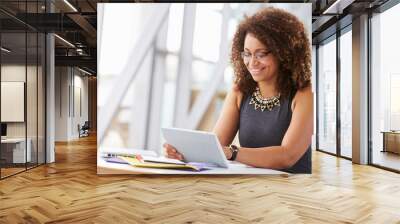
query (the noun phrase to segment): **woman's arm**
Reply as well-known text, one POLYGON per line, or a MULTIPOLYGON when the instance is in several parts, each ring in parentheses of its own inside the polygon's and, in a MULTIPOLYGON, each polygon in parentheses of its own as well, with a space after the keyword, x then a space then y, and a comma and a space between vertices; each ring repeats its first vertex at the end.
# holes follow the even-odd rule
MULTIPOLYGON (((242 98, 242 94, 239 90, 235 84, 227 95, 219 118, 215 126, 213 131, 217 136, 222 146, 226 146, 230 144, 233 140, 235 136, 238 129, 239 114, 239 110, 240 104, 242 98)), ((165 150, 167 157, 180 160, 184 159, 182 155, 171 145, 164 143, 163 146, 165 150)), ((225 153, 228 159, 230 157, 227 153, 231 153, 229 152, 225 150, 225 153)))
MULTIPOLYGON (((294 165, 306 151, 311 143, 311 139, 313 130, 313 97, 311 87, 297 92, 292 104, 292 118, 288 130, 287 130, 280 146, 265 147, 259 148, 247 148, 241 147, 236 159, 238 161, 245 164, 257 167, 262 167, 266 168, 279 169, 288 168, 294 165)), ((223 148, 228 159, 230 154, 230 153, 228 148, 223 148)))
POLYGON ((223 106, 222 111, 216 124, 213 131, 217 136, 222 146, 226 146, 230 144, 233 140, 236 134, 238 129, 239 119, 239 111, 240 103, 242 99, 242 94, 236 85, 234 85, 227 95, 223 106))

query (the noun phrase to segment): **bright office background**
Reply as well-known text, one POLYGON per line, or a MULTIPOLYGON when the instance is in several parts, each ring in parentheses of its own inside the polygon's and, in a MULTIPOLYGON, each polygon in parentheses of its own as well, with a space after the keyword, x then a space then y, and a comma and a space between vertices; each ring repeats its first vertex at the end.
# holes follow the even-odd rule
MULTIPOLYGON (((229 63, 229 56, 223 53, 225 49, 230 54, 231 40, 239 21, 243 19, 245 14, 250 15, 264 7, 271 6, 284 9, 296 15, 304 24, 311 40, 311 4, 284 4, 250 3, 240 4, 234 3, 190 4, 176 3, 170 5, 169 11, 156 35, 156 40, 148 50, 135 77, 131 83, 105 131, 104 139, 99 146, 144 148, 157 151, 161 149, 162 138, 160 132, 161 127, 175 127, 190 128, 211 131, 219 115, 226 93, 232 85, 233 77, 233 71, 229 63), (210 90, 212 98, 206 97, 210 90), (216 84, 217 88, 211 88, 216 84)), ((162 15, 160 8, 167 4, 116 4, 98 4, 98 108, 99 114, 98 123, 107 122, 101 116, 114 92, 122 84, 117 82, 119 76, 127 76, 125 68, 130 65, 133 58, 137 56, 135 46, 146 38, 151 38, 147 32, 146 21, 162 15)))
POLYGON ((397 5, 382 13, 373 15, 371 22, 372 36, 371 51, 373 52, 372 57, 371 70, 371 121, 372 159, 374 164, 382 165, 391 167, 395 169, 399 169, 399 162, 397 154, 386 156, 381 152, 384 148, 381 131, 400 131, 400 65, 398 59, 398 55, 400 51, 400 45, 398 41, 400 38, 400 34, 399 30, 393 27, 397 27, 400 20, 400 4, 397 5))
MULTIPOLYGON (((398 170, 399 166, 398 154, 384 152, 385 150, 383 132, 400 131, 400 125, 400 91, 400 65, 398 60, 400 32, 396 28, 400 19, 400 4, 397 5, 381 13, 373 13, 371 20, 371 45, 370 52, 371 76, 369 93, 370 103, 370 126, 372 154, 372 164, 378 165, 398 170)), ((334 35, 320 43, 317 49, 313 47, 314 53, 318 50, 318 59, 314 65, 318 65, 318 121, 319 128, 317 137, 318 149, 337 155, 337 151, 339 147, 339 156, 352 158, 352 46, 352 26, 350 25, 339 32, 341 36, 334 35), (340 114, 337 114, 337 107, 336 103, 339 96, 340 102, 340 114), (340 137, 336 137, 338 122, 340 127, 340 137), (336 80, 338 66, 340 70, 340 80, 336 80), (340 60, 336 60, 338 53, 340 60), (337 87, 337 82, 339 87, 339 93, 337 87)), ((394 137, 390 136, 386 144, 392 144, 399 140, 394 137)))

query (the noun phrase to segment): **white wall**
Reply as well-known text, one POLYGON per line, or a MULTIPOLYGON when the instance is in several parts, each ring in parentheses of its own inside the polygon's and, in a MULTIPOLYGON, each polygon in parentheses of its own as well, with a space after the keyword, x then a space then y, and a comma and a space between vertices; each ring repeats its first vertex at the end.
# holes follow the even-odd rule
POLYGON ((67 141, 79 138, 78 128, 78 124, 83 125, 88 119, 88 78, 84 76, 80 71, 75 68, 67 67, 56 67, 55 100, 55 141, 67 141))
POLYGON ((68 102, 69 98, 68 93, 68 86, 69 82, 68 69, 67 67, 56 67, 55 70, 55 141, 67 141, 68 137, 67 132, 67 120, 69 115, 68 112, 68 102))

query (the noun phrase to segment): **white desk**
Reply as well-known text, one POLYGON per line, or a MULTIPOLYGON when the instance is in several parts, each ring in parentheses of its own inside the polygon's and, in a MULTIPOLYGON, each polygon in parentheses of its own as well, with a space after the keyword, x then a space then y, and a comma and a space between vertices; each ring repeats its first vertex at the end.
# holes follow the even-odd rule
POLYGON ((214 168, 210 170, 206 170, 198 172, 181 170, 165 169, 141 168, 135 167, 128 164, 121 164, 108 162, 104 160, 98 152, 97 161, 97 174, 103 175, 108 174, 182 174, 209 175, 220 174, 224 175, 241 174, 264 175, 276 175, 289 174, 284 172, 269 169, 265 169, 249 167, 243 164, 230 164, 232 165, 229 169, 223 168, 214 168))
POLYGON ((31 160, 31 146, 32 142, 30 138, 27 138, 27 146, 26 155, 25 152, 25 138, 7 138, 5 139, 1 139, 1 144, 8 145, 14 145, 13 150, 13 158, 12 162, 15 163, 25 163, 25 159, 27 158, 27 162, 30 162, 31 160))

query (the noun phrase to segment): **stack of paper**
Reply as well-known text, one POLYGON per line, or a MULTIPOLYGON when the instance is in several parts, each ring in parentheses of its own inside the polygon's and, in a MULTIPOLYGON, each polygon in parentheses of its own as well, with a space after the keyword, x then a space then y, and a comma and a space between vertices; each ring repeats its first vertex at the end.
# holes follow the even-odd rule
POLYGON ((165 157, 156 157, 152 156, 140 155, 138 158, 143 162, 152 162, 159 163, 176 164, 184 164, 186 163, 180 160, 167 158, 165 157))
POLYGON ((109 157, 114 157, 123 155, 126 156, 133 156, 138 155, 156 157, 157 155, 157 153, 153 151, 149 150, 139 149, 128 148, 108 147, 102 147, 100 148, 99 149, 99 153, 101 153, 101 155, 109 157))
POLYGON ((143 157, 139 156, 133 157, 120 156, 117 158, 121 158, 123 160, 127 162, 131 165, 136 167, 149 168, 170 169, 184 169, 188 170, 199 171, 207 169, 205 164, 197 163, 195 164, 185 163, 181 161, 172 159, 156 157, 143 157))

